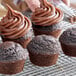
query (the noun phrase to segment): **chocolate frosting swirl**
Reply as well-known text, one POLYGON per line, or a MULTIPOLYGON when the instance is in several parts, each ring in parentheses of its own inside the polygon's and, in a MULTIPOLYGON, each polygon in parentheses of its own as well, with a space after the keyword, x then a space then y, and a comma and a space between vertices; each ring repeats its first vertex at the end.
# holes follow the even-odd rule
POLYGON ((31 23, 28 18, 24 16, 20 13, 15 11, 10 7, 7 5, 8 9, 8 12, 6 16, 4 17, 3 18, 0 22, 1 35, 5 37, 6 38, 12 39, 16 39, 22 37, 28 32, 29 28, 31 25, 31 23))
POLYGON ((61 10, 55 7, 51 4, 45 0, 43 0, 44 4, 43 2, 43 7, 39 8, 36 9, 35 12, 34 11, 31 18, 32 20, 32 22, 38 25, 45 26, 49 26, 53 24, 55 24, 61 21, 62 21, 63 17, 63 14, 61 10))

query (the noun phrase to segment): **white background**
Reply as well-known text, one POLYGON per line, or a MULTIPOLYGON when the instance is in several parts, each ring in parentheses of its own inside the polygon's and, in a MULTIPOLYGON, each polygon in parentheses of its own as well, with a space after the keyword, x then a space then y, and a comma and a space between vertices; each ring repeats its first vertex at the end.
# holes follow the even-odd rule
POLYGON ((72 3, 76 3, 76 0, 71 0, 72 3))

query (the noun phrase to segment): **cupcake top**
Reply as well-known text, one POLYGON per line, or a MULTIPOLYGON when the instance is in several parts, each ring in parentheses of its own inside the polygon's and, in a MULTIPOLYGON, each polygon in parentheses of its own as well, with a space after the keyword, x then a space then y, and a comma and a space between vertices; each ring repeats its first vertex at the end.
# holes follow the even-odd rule
POLYGON ((70 28, 63 32, 63 33, 60 37, 60 42, 68 45, 76 45, 76 27, 71 27, 73 28, 70 28))
POLYGON ((37 36, 33 39, 32 40, 28 45, 27 47, 28 51, 33 53, 40 54, 45 54, 43 55, 47 54, 49 55, 52 54, 57 54, 61 51, 61 47, 59 41, 53 37, 52 36, 44 35, 40 35, 38 36, 37 36))
POLYGON ((61 10, 55 7, 53 7, 55 6, 51 4, 45 0, 43 0, 43 6, 40 8, 38 8, 34 11, 36 12, 33 12, 31 19, 34 24, 42 26, 49 26, 60 22, 60 20, 61 22, 63 18, 63 14, 61 10))
POLYGON ((26 59, 26 55, 25 51, 22 47, 22 46, 17 43, 9 41, 5 42, 0 44, 0 62, 3 61, 1 62, 5 61, 9 62, 10 61, 14 61, 19 60, 26 59))
POLYGON ((12 8, 7 5, 8 9, 7 15, 4 17, 3 18, 0 22, 1 35, 5 37, 6 38, 12 39, 16 39, 22 37, 23 36, 29 31, 31 24, 30 20, 26 17, 24 16, 19 12, 14 11, 12 8))

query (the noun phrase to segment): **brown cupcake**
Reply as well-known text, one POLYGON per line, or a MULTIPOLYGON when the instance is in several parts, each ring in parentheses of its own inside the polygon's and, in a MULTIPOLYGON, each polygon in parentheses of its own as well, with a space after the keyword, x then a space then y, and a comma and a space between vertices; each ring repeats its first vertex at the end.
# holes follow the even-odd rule
POLYGON ((8 7, 8 12, 6 16, 4 17, 3 18, 0 22, 1 35, 2 37, 3 42, 8 41, 13 41, 19 43, 20 43, 25 49, 27 45, 31 39, 31 36, 32 34, 29 35, 30 31, 31 23, 29 19, 21 14, 21 13, 15 11, 10 7, 7 5, 8 7))
POLYGON ((59 43, 58 40, 51 36, 43 35, 39 36, 37 36, 29 43, 27 47, 29 54, 31 62, 36 65, 41 66, 50 66, 56 64, 57 58, 58 60, 59 51, 61 51, 61 48, 59 43))
POLYGON ((35 12, 33 12, 31 19, 33 24, 32 25, 34 32, 34 33, 36 36, 39 35, 46 34, 47 35, 51 35, 57 38, 60 34, 62 30, 61 26, 63 25, 63 20, 62 22, 63 18, 63 14, 61 10, 57 8, 56 7, 45 0, 41 1, 43 2, 43 6, 41 6, 41 7, 36 9, 35 12))
POLYGON ((62 36, 61 34, 59 41, 60 39, 61 44, 64 54, 67 54, 65 55, 76 57, 76 27, 71 27, 73 28, 70 28, 63 32, 62 36))
POLYGON ((23 50, 22 46, 17 43, 16 43, 9 41, 7 42, 3 42, 5 43, 0 44, 0 73, 3 74, 15 74, 21 72, 23 69, 25 61, 27 54, 26 55, 24 48, 23 50))

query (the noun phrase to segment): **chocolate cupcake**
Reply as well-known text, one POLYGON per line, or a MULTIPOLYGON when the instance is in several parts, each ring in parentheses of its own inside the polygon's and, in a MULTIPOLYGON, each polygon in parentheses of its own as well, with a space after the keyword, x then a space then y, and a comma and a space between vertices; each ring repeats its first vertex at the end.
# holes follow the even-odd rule
POLYGON ((61 47, 59 41, 53 37, 51 36, 44 35, 41 35, 37 36, 33 39, 32 40, 28 45, 27 47, 29 54, 30 59, 33 64, 40 66, 50 66, 54 64, 56 64, 56 62, 58 58, 59 52, 61 51, 61 47))
POLYGON ((20 44, 14 42, 8 41, 6 42, 5 42, 1 44, 0 45, 0 73, 3 74, 15 74, 21 72, 23 69, 25 61, 27 54, 26 55, 25 51, 20 44))
POLYGON ((61 44, 64 54, 67 54, 65 55, 76 57, 76 27, 71 27, 73 28, 69 28, 65 31, 64 31, 62 35, 61 34, 59 41, 60 39, 61 44))
POLYGON ((10 7, 7 5, 8 9, 7 15, 4 17, 3 18, 0 22, 1 35, 3 40, 3 42, 8 41, 13 41, 19 43, 25 48, 29 42, 31 38, 31 35, 28 35, 30 31, 31 23, 29 19, 21 14, 21 13, 15 11, 10 7), (29 37, 28 38, 28 36, 29 36, 29 37))
POLYGON ((32 25, 34 32, 35 35, 43 35, 41 34, 51 35, 55 37, 58 37, 60 34, 62 29, 61 28, 63 21, 62 22, 63 18, 63 14, 61 10, 57 8, 56 7, 45 0, 43 0, 43 7, 38 8, 34 11, 36 12, 33 12, 31 19, 32 21, 32 25))

